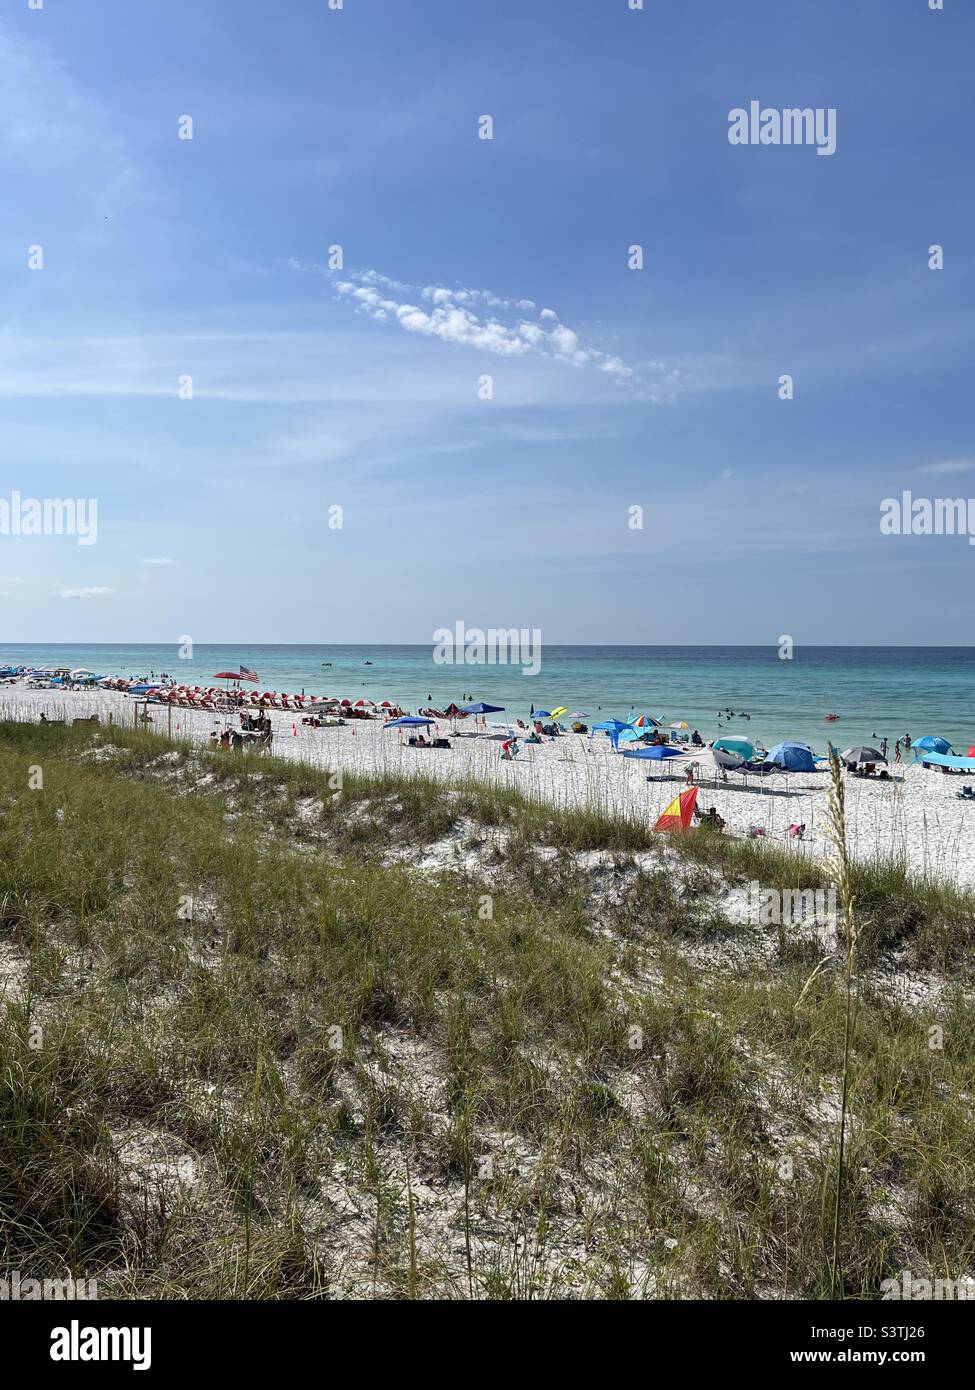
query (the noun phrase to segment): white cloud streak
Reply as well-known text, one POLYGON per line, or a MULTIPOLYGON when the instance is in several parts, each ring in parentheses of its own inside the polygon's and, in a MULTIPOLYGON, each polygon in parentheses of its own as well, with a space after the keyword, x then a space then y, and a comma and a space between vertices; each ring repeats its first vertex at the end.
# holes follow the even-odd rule
MULTIPOLYGON (((414 287, 391 279, 375 270, 347 272, 345 278, 333 280, 336 293, 366 315, 381 323, 396 323, 405 331, 488 352, 508 359, 540 354, 577 367, 591 366, 621 383, 635 380, 635 372, 620 357, 583 344, 576 332, 561 322, 551 308, 538 311, 535 302, 529 299, 507 300, 488 290, 438 286, 414 287), (503 311, 509 321, 503 321, 495 311, 503 311)), ((305 269, 293 258, 290 263, 295 269, 305 269)))
POLYGON ((966 473, 975 469, 975 460, 969 459, 960 459, 958 460, 948 460, 930 463, 921 467, 920 472, 929 475, 950 475, 966 473))

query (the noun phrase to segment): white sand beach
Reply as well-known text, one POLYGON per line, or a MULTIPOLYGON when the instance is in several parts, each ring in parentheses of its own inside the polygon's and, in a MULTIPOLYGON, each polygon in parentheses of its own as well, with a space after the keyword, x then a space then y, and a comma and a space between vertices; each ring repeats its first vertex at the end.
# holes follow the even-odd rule
MULTIPOLYGON (((687 761, 697 762, 698 808, 715 807, 727 825, 726 833, 746 838, 760 826, 768 843, 802 854, 826 853, 826 773, 782 773, 756 779, 730 774, 724 783, 708 752, 696 749, 662 764, 615 755, 607 738, 570 734, 535 745, 519 744, 519 756, 511 763, 500 758, 501 727, 468 718, 452 730, 448 720, 438 730, 450 739, 450 749, 408 746, 404 729, 383 730, 382 720, 354 720, 335 728, 312 728, 290 713, 272 712, 274 754, 329 769, 361 773, 419 774, 458 784, 471 777, 513 788, 563 807, 587 805, 653 822, 683 787, 687 761), (805 824, 807 834, 801 844, 787 835, 791 823, 805 824)), ((891 780, 845 778, 850 849, 859 858, 882 857, 905 863, 910 872, 975 887, 975 807, 956 798, 967 778, 907 764, 891 767, 891 780)), ((29 690, 19 684, 0 687, 0 710, 5 718, 36 722, 40 717, 72 719, 97 714, 106 731, 112 722, 132 727, 136 718, 136 700, 114 691, 29 690)), ((172 732, 203 744, 225 721, 209 711, 172 709, 172 732)), ((170 725, 167 707, 149 705, 153 729, 164 734, 170 725)), ((257 751, 246 751, 244 758, 261 757, 257 751)))

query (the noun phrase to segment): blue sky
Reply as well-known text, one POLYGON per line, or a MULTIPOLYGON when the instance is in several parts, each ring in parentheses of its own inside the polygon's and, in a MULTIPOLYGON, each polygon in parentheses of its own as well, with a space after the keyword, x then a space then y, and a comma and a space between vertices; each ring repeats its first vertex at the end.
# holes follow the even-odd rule
POLYGON ((971 395, 973 358, 972 7, 958 0, 933 13, 925 0, 746 0, 742 3, 599 0, 346 0, 340 12, 319 0, 45 0, 41 11, 7 0, 0 12, 0 496, 96 497, 99 541, 0 535, 0 641, 428 641, 441 625, 538 626, 547 642, 667 642, 971 642, 975 551, 962 537, 882 537, 880 500, 909 487, 916 496, 975 496, 971 395), (728 144, 728 112, 754 99, 766 107, 835 107, 837 150, 728 144), (928 269, 930 244, 945 246, 945 270, 928 269), (627 249, 645 247, 644 270, 627 269, 627 249), (783 373, 795 377, 795 400, 778 399, 783 373), (27 269, 30 245, 43 246, 44 270, 27 269), (328 271, 330 245, 343 247, 343 270, 328 271), (494 140, 476 138, 483 114, 494 119, 494 140), (177 139, 182 115, 193 117, 193 140, 177 139), (194 399, 178 399, 178 380, 190 375, 194 399), (645 508, 642 531, 627 525, 634 505, 645 508), (493 400, 477 395, 484 374, 493 377, 493 400))

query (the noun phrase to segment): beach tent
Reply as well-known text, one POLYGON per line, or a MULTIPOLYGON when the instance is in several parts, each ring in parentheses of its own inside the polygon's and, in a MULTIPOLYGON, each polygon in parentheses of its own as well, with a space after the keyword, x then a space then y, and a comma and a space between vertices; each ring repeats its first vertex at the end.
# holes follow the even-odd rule
POLYGON ((733 737, 728 737, 715 740, 710 747, 711 756, 715 764, 723 771, 749 771, 747 764, 756 756, 756 748, 748 739, 733 737))
POLYGON ((674 799, 657 821, 653 827, 653 831, 670 831, 685 832, 690 828, 698 791, 696 786, 684 792, 674 799))
POLYGON ((951 753, 951 744, 946 740, 937 736, 924 736, 913 741, 910 746, 912 751, 919 750, 935 753, 942 755, 947 755, 951 753))
POLYGON ((436 721, 430 718, 417 716, 402 716, 386 722, 383 726, 386 729, 397 727, 410 727, 427 726, 432 724, 436 721))
POLYGON ((682 756, 681 750, 663 745, 656 745, 648 747, 624 751, 622 756, 626 758, 635 758, 649 760, 662 760, 682 756))
POLYGON ((922 761, 931 766, 946 768, 958 771, 975 772, 975 757, 965 757, 935 753, 924 753, 917 756, 917 761, 922 761))
POLYGON ((592 732, 605 731, 614 748, 617 752, 620 738, 624 731, 631 730, 632 726, 625 722, 617 719, 609 719, 593 725, 592 732))
POLYGON ((812 772, 817 771, 815 759, 811 749, 807 744, 791 741, 778 743, 766 756, 764 761, 791 772, 812 772))
POLYGON ((748 739, 734 737, 714 739, 712 750, 723 751, 739 755, 743 759, 750 760, 755 756, 756 748, 748 739))
POLYGON ((490 705, 483 702, 479 702, 466 707, 462 707, 462 712, 466 714, 484 714, 496 712, 504 712, 504 707, 499 707, 490 705))

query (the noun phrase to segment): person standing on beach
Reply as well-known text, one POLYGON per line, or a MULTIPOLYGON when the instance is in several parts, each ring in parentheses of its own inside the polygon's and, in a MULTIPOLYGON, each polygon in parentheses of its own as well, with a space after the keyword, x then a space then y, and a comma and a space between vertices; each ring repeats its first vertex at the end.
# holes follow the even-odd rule
POLYGON ((885 736, 881 743, 881 752, 885 760, 887 756, 888 746, 888 740, 885 736))
POLYGON ((894 757, 895 764, 899 764, 901 761, 901 742, 899 738, 895 743, 895 759, 894 757))

